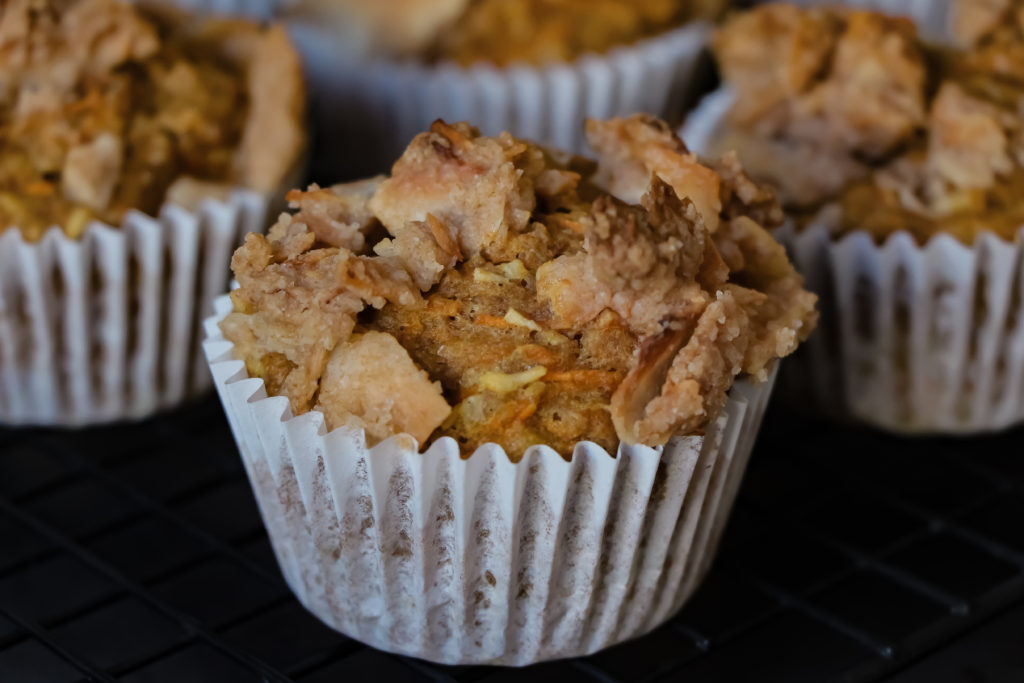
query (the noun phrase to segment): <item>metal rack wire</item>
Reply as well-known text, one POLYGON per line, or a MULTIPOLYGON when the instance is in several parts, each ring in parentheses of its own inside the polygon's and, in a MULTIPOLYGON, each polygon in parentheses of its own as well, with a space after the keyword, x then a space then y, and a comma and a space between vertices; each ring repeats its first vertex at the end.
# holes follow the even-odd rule
MULTIPOLYGON (((295 602, 281 580, 220 407, 212 399, 142 424, 75 432, 0 430, 0 680, 264 681, 406 680, 495 682, 523 676, 522 671, 472 667, 443 667, 378 652, 328 630, 295 602)), ((776 408, 769 416, 715 568, 703 588, 675 619, 646 637, 584 659, 543 664, 529 669, 530 680, 689 680, 861 680, 882 678, 933 652, 1007 608, 1024 604, 1024 471, 1020 445, 1024 431, 973 440, 909 440, 793 417, 776 408)))

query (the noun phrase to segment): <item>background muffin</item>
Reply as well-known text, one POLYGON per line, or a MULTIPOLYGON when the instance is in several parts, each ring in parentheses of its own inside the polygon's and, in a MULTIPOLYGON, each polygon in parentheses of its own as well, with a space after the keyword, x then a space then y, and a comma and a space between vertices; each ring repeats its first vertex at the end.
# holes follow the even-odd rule
POLYGON ((283 217, 267 236, 249 235, 232 262, 240 285, 207 324, 210 365, 285 574, 300 599, 325 622, 374 646, 438 661, 520 664, 589 652, 647 631, 676 611, 706 571, 745 466, 779 357, 790 353, 815 325, 814 299, 763 226, 782 220, 775 198, 747 178, 733 156, 705 166, 659 120, 641 116, 587 125, 600 163, 564 157, 510 135, 486 137, 467 125, 438 122, 415 138, 389 177, 290 194, 298 212, 283 217), (368 610, 367 591, 379 596, 383 611, 368 610))
POLYGON ((823 333, 805 356, 814 365, 799 375, 804 395, 811 386, 821 402, 892 429, 916 431, 969 431, 998 428, 1024 418, 1019 362, 1024 336, 1018 324, 1020 227, 1024 224, 1024 145, 1024 70, 1016 69, 1023 40, 1019 3, 1005 3, 975 17, 965 50, 921 44, 907 20, 865 12, 769 6, 735 18, 715 41, 729 91, 710 98, 690 123, 688 138, 702 148, 737 148, 755 176, 776 183, 794 215, 796 232, 785 239, 797 265, 823 299, 823 333))
POLYGON ((437 118, 474 120, 487 135, 506 131, 576 152, 583 151, 582 121, 589 116, 602 118, 644 112, 672 119, 680 117, 683 100, 699 72, 699 57, 709 29, 708 21, 725 4, 719 0, 667 0, 641 2, 560 0, 554 2, 465 0, 430 3, 419 0, 391 0, 375 3, 323 0, 309 0, 283 5, 280 11, 298 39, 315 96, 314 110, 324 154, 314 162, 318 178, 338 180, 383 172, 410 138, 437 118))
POLYGON ((140 416, 175 402, 207 382, 196 363, 198 321, 211 297, 226 286, 226 260, 242 229, 259 229, 268 199, 293 178, 304 147, 304 95, 298 58, 282 28, 263 29, 243 22, 197 21, 182 15, 158 14, 109 0, 82 0, 75 2, 8 2, 0 18, 3 36, 0 129, 4 150, 0 163, 0 371, 0 422, 78 424, 140 416))

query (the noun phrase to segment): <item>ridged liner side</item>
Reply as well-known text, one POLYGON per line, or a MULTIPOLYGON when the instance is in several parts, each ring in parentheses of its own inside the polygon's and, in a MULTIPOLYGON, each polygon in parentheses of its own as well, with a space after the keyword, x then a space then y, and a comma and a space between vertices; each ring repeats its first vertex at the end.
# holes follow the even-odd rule
POLYGON ((38 243, 27 243, 17 227, 0 231, 0 425, 78 426, 143 417, 176 404, 210 387, 210 378, 200 351, 202 319, 210 313, 210 300, 227 290, 231 252, 245 232, 263 229, 267 203, 259 194, 236 190, 228 201, 205 200, 195 213, 168 204, 156 219, 131 211, 118 229, 95 221, 79 239, 69 239, 58 227, 51 228, 38 243))
POLYGON ((592 442, 579 442, 569 462, 545 445, 533 447, 514 465, 500 447, 489 443, 464 460, 454 439, 442 438, 420 455, 414 440, 401 434, 368 449, 362 433, 340 428, 327 434, 322 415, 315 411, 293 418, 287 399, 267 396, 262 380, 250 378, 216 325, 231 308, 225 296, 217 301, 217 315, 207 321, 206 354, 282 571, 301 603, 332 628, 380 649, 445 663, 522 664, 589 653, 647 632, 670 617, 692 593, 708 569, 737 491, 774 380, 757 385, 738 381, 724 413, 700 436, 675 438, 664 448, 621 446, 615 458, 592 442))

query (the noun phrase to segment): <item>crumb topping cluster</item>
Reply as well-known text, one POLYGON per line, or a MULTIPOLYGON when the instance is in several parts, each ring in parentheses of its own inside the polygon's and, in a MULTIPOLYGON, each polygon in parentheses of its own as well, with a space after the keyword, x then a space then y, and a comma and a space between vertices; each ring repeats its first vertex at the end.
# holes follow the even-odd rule
POLYGON ((639 116, 588 124, 588 137, 601 163, 560 155, 509 135, 485 137, 466 124, 437 123, 415 138, 388 177, 289 194, 295 213, 284 214, 266 237, 251 233, 231 263, 240 285, 222 329, 251 374, 265 379, 269 393, 288 396, 294 414, 321 409, 330 428, 347 425, 365 429, 371 443, 405 431, 424 443, 443 436, 455 437, 467 455, 484 442, 497 442, 517 461, 528 446, 545 442, 567 456, 579 440, 592 440, 613 452, 620 442, 661 445, 675 433, 696 433, 719 413, 737 374, 764 379, 773 360, 792 352, 815 326, 814 298, 765 228, 781 223, 782 213, 773 196, 745 176, 734 156, 704 166, 660 120, 639 116))
POLYGON ((1024 221, 1024 2, 999 0, 991 3, 961 3, 958 25, 965 48, 959 50, 931 48, 921 43, 910 21, 866 11, 767 5, 733 17, 717 34, 714 47, 726 81, 737 94, 726 131, 716 146, 738 150, 752 175, 778 186, 783 203, 806 215, 833 201, 841 207, 838 230, 867 229, 879 239, 906 227, 922 242, 939 230, 969 242, 985 228, 1012 239, 1024 221))
POLYGON ((166 198, 189 206, 198 197, 238 184, 269 193, 279 188, 301 153, 303 94, 299 61, 281 28, 265 29, 239 21, 192 21, 182 16, 160 15, 114 0, 11 0, 0 11, 0 230, 18 226, 29 240, 38 240, 49 226, 60 225, 70 237, 78 237, 93 218, 116 225, 129 208, 154 214, 166 198))

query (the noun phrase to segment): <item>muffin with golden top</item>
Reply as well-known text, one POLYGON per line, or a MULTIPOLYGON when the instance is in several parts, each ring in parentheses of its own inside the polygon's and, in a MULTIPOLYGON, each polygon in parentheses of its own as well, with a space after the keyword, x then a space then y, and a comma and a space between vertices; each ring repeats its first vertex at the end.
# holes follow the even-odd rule
POLYGON ((232 261, 239 288, 219 301, 204 348, 283 571, 300 600, 330 626, 381 649, 448 663, 522 664, 589 653, 647 632, 670 617, 689 598, 710 565, 755 439, 780 358, 791 353, 816 325, 815 301, 768 230, 784 218, 773 194, 747 177, 734 156, 701 162, 661 120, 643 116, 588 122, 586 133, 598 161, 569 156, 506 133, 488 137, 466 123, 437 122, 413 139, 388 176, 289 194, 293 207, 267 235, 250 234, 232 261), (383 609, 366 613, 367 594, 383 609))
POLYGON ((1024 404, 1013 378, 1024 369, 1014 362, 1024 341, 1016 326, 1019 273, 1013 268, 1024 220, 1024 74, 1020 58, 1024 42, 1021 2, 959 3, 959 47, 921 42, 910 20, 867 11, 769 5, 732 18, 713 41, 727 89, 709 99, 688 125, 703 150, 736 149, 753 176, 775 186, 794 219, 795 232, 787 240, 799 268, 825 298, 822 343, 817 369, 804 373, 820 396, 840 397, 848 410, 874 423, 906 431, 972 431, 997 428, 1024 419, 1024 404))
POLYGON ((296 176, 304 151, 304 90, 299 59, 283 29, 236 21, 212 21, 106 0, 16 1, 5 4, 0 15, 0 244, 2 303, 0 307, 0 422, 78 424, 141 416, 176 402, 206 382, 196 367, 196 322, 210 298, 227 285, 226 256, 244 229, 260 225, 266 203, 296 176))

